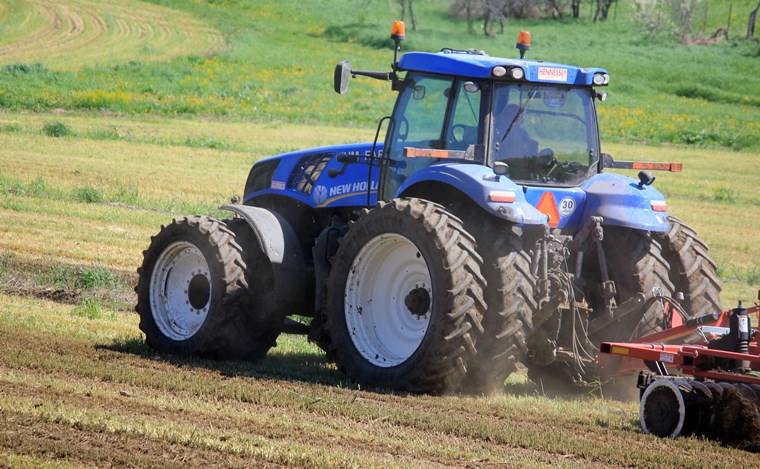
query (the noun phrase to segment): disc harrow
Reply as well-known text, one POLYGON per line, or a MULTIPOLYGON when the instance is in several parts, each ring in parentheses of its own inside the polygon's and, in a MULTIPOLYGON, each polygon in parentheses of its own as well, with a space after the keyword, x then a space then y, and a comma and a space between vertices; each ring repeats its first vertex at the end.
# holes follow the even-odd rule
POLYGON ((676 438, 680 436, 701 436, 752 451, 760 452, 760 372, 760 354, 755 331, 751 328, 750 315, 760 315, 760 306, 747 309, 740 304, 737 308, 717 314, 711 314, 689 320, 680 325, 630 343, 606 342, 602 344, 598 367, 609 375, 619 375, 631 370, 643 360, 649 371, 639 371, 637 386, 640 390, 640 422, 643 432, 666 438, 676 438), (696 343, 677 345, 667 343, 689 336, 700 338, 696 343), (673 374, 668 368, 676 369, 673 374))

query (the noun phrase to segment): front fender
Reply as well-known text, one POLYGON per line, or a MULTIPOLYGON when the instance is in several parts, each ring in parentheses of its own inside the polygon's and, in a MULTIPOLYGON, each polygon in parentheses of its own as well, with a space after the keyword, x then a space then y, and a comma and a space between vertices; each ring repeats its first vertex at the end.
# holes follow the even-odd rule
MULTIPOLYGON (((300 300, 299 293, 306 291, 306 277, 304 259, 298 239, 294 230, 285 218, 275 212, 262 208, 243 205, 222 205, 219 209, 231 211, 245 219, 252 230, 258 242, 258 246, 268 258, 271 264, 274 281, 274 297, 279 305, 289 305, 300 300)), ((244 249, 250 249, 250 246, 243 246, 244 249)))
POLYGON ((603 173, 590 178, 582 187, 587 194, 585 207, 582 218, 584 224, 591 216, 603 216, 605 224, 656 232, 666 232, 669 228, 668 215, 666 211, 654 211, 652 201, 664 204, 665 199, 660 191, 651 186, 640 186, 638 182, 632 178, 612 173, 603 173))
POLYGON ((415 186, 426 183, 435 182, 451 186, 462 192, 489 213, 518 225, 542 225, 547 223, 547 216, 540 212, 526 201, 522 188, 507 177, 496 175, 490 167, 477 164, 454 163, 435 164, 418 171, 408 178, 398 190, 394 197, 402 197, 405 193, 413 190, 415 186), (510 192, 514 194, 515 198, 514 202, 493 202, 489 196, 492 191, 510 192))

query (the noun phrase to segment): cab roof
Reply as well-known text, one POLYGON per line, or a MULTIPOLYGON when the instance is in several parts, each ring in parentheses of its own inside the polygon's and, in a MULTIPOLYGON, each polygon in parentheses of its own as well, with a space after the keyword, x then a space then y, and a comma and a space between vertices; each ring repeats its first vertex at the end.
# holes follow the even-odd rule
POLYGON ((409 52, 403 55, 398 64, 398 69, 404 71, 413 71, 453 76, 464 78, 481 79, 496 78, 492 70, 499 66, 508 68, 521 67, 524 72, 524 79, 519 81, 542 83, 563 84, 579 86, 593 86, 593 78, 595 74, 607 74, 606 69, 596 68, 582 68, 569 65, 530 60, 491 57, 479 51, 461 51, 446 49, 436 53, 420 52, 409 52))

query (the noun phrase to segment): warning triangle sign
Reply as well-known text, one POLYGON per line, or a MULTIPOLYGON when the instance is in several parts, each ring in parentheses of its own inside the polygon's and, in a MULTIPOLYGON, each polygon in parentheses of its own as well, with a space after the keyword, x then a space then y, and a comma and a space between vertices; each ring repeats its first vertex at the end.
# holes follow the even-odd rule
POLYGON ((560 217, 555 199, 551 192, 545 192, 541 197, 536 207, 538 211, 542 213, 547 215, 549 219, 548 222, 549 226, 553 227, 557 227, 560 221, 560 217))

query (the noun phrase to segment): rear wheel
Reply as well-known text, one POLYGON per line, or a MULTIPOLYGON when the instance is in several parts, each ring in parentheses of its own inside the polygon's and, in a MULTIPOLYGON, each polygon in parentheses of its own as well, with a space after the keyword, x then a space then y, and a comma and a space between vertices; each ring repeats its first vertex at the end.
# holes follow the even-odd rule
POLYGON ((480 268, 482 261, 475 251, 473 238, 464 230, 460 221, 439 205, 419 199, 398 199, 386 204, 379 204, 351 226, 334 259, 328 286, 326 306, 330 335, 339 367, 360 384, 419 392, 441 392, 454 388, 465 373, 467 364, 475 352, 475 343, 482 330, 480 323, 485 309, 483 294, 485 284, 480 268))
POLYGON ((473 217, 467 220, 467 228, 475 233, 478 252, 484 259, 483 272, 488 284, 486 295, 488 309, 483 321, 484 334, 477 342, 477 354, 468 368, 467 376, 462 385, 462 391, 474 393, 490 393, 502 389, 507 377, 517 370, 517 364, 523 360, 527 352, 526 339, 531 327, 532 313, 536 306, 533 297, 534 280, 530 272, 530 260, 528 254, 524 251, 521 239, 508 224, 494 222, 487 218, 473 217))
POLYGON ((699 238, 694 230, 677 218, 669 217, 671 229, 666 233, 659 233, 655 236, 661 244, 664 257, 671 264, 670 278, 675 286, 675 290, 684 293, 684 300, 682 305, 688 314, 696 316, 722 311, 720 300, 721 285, 716 272, 717 268, 716 264, 709 255, 707 245, 699 238))
MULTIPOLYGON (((647 232, 612 226, 604 228, 604 247, 610 279, 615 282, 617 292, 615 298, 617 306, 639 293, 650 294, 656 290, 672 297, 675 290, 669 276, 670 266, 663 256, 660 244, 647 232)), ((660 302, 654 302, 649 308, 638 313, 633 313, 610 325, 591 337, 596 346, 603 341, 628 341, 663 329, 665 318, 660 302)), ((595 317, 605 314, 603 303, 599 295, 589 294, 595 317)), ((594 256, 585 264, 598 273, 598 259, 594 256)), ((590 285, 598 285, 600 279, 594 275, 590 285)))
POLYGON ((140 316, 140 329, 146 334, 146 342, 157 351, 181 355, 191 355, 227 359, 252 359, 263 357, 274 342, 277 326, 253 313, 256 307, 263 308, 266 301, 248 287, 248 274, 241 247, 235 241, 235 234, 221 221, 210 217, 196 216, 173 221, 152 238, 151 246, 144 252, 143 264, 138 270, 139 278, 136 290, 138 297, 136 309, 140 316))
MULTIPOLYGON (((540 366, 535 362, 528 362, 529 377, 535 382, 556 391, 579 385, 590 379, 596 379, 593 369, 594 348, 604 341, 627 341, 662 330, 665 323, 665 314, 659 302, 653 302, 648 308, 627 315, 590 335, 590 344, 583 339, 580 316, 567 309, 564 318, 569 326, 548 331, 543 335, 543 339, 558 337, 563 346, 572 350, 576 363, 558 360, 546 366, 540 366)), ((662 254, 660 245, 649 233, 617 226, 605 226, 603 244, 609 278, 614 282, 616 288, 615 301, 618 306, 640 293, 649 294, 658 291, 670 296, 675 289, 668 276, 669 266, 662 254)), ((592 252, 584 261, 583 272, 586 287, 584 293, 591 309, 590 320, 606 315, 605 304, 599 286, 602 280, 598 255, 592 252)))

